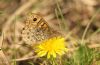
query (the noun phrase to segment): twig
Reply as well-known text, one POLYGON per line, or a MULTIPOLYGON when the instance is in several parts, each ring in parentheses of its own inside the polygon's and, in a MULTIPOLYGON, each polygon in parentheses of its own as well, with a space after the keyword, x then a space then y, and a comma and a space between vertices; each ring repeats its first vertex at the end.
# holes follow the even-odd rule
POLYGON ((18 61, 16 62, 20 61, 24 61, 27 60, 36 59, 37 57, 38 56, 33 56, 31 57, 26 57, 18 59, 12 60, 13 61, 18 61))

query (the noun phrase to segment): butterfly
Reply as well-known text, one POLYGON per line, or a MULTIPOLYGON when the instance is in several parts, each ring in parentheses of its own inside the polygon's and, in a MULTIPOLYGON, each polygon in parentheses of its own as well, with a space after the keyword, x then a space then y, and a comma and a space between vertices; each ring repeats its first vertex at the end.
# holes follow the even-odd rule
POLYGON ((41 42, 39 41, 45 40, 58 35, 59 33, 56 31, 52 29, 54 28, 51 28, 48 24, 42 17, 40 14, 32 13, 31 13, 26 17, 25 24, 25 25, 22 30, 22 39, 28 44, 32 45, 34 43, 41 42))

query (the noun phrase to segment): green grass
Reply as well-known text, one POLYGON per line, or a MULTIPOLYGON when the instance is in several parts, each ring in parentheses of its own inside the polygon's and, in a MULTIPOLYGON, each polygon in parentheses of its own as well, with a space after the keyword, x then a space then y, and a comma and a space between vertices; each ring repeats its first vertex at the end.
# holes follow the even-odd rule
MULTIPOLYGON (((99 58, 99 55, 100 53, 98 53, 95 51, 95 49, 90 49, 88 46, 85 45, 80 45, 78 49, 74 53, 69 59, 66 59, 66 61, 64 61, 64 65, 92 65, 94 63, 94 60, 96 60, 96 58, 99 58)), ((96 62, 96 61, 95 62, 96 62)))
POLYGON ((60 8, 60 6, 57 0, 56 0, 56 4, 55 13, 58 20, 60 29, 63 31, 68 31, 68 23, 66 21, 60 8))

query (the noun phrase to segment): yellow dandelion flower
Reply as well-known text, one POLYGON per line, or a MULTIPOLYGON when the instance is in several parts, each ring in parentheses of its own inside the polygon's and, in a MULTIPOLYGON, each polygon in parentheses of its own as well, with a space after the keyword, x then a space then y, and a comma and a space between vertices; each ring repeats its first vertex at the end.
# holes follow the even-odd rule
POLYGON ((65 47, 65 39, 61 37, 55 37, 47 40, 45 40, 40 43, 39 44, 36 48, 37 56, 42 57, 47 55, 48 60, 50 57, 56 58, 57 54, 61 56, 62 55, 66 52, 65 51, 69 50, 65 47))

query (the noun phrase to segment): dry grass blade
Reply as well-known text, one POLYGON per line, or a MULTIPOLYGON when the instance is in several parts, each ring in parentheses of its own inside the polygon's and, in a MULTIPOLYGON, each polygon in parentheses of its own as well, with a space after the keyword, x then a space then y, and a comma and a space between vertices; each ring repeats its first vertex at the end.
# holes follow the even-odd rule
POLYGON ((96 16, 100 11, 100 8, 93 16, 88 24, 85 29, 82 37, 82 42, 80 43, 84 43, 84 39, 88 30, 90 25, 93 21, 96 16))
POLYGON ((2 50, 3 40, 4 36, 3 33, 0 39, 0 64, 10 65, 10 64, 7 58, 3 52, 2 50))
POLYGON ((10 65, 10 63, 9 63, 7 58, 4 54, 2 50, 0 52, 0 64, 10 65))

